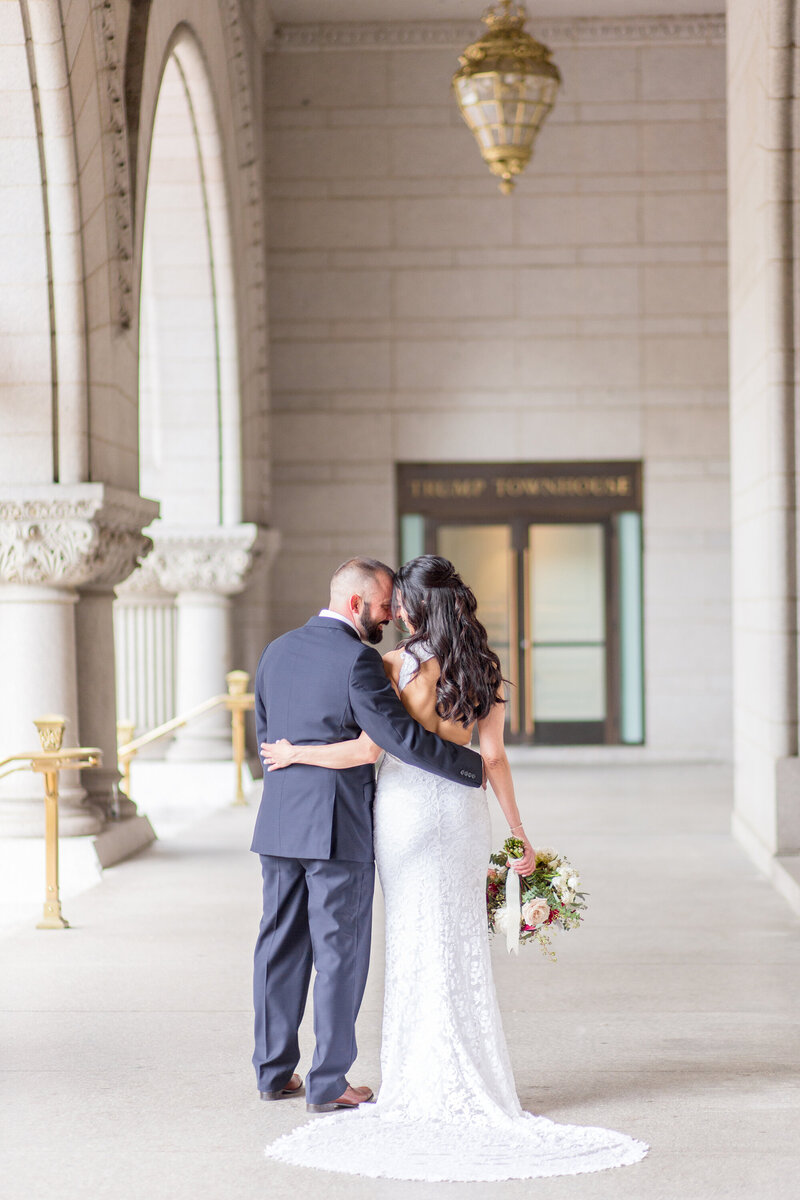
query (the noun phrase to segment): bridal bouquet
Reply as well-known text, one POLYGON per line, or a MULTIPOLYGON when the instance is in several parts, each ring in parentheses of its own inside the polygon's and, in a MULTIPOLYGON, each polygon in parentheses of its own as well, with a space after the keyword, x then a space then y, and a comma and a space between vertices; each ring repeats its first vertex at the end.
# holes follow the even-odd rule
POLYGON ((489 933, 500 933, 505 936, 509 952, 517 952, 519 942, 537 942, 543 952, 555 962, 556 956, 551 947, 552 934, 559 929, 568 930, 579 926, 586 908, 585 893, 580 891, 580 879, 575 869, 566 858, 549 848, 537 849, 534 870, 529 876, 508 879, 516 874, 508 865, 508 860, 523 857, 524 844, 516 838, 507 838, 501 851, 491 855, 487 876, 486 892, 489 933))

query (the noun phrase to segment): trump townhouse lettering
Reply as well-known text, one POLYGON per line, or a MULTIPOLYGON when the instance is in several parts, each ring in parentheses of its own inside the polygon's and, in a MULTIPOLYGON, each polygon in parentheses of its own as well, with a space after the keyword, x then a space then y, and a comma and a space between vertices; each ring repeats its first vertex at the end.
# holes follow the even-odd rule
POLYGON ((415 499, 479 499, 493 491, 496 498, 545 497, 625 497, 633 495, 632 478, 627 475, 553 475, 549 476, 502 476, 492 479, 482 477, 411 479, 408 484, 411 497, 415 499))

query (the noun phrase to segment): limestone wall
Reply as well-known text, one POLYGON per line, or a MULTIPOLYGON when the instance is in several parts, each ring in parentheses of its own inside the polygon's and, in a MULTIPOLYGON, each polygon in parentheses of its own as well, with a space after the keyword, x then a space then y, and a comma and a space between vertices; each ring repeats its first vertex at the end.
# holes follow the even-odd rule
POLYGON ((720 21, 637 23, 561 23, 551 43, 565 79, 562 92, 514 198, 501 197, 455 107, 448 87, 461 45, 339 49, 335 33, 294 39, 313 48, 280 47, 265 58, 265 108, 269 207, 273 519, 284 535, 272 593, 278 632, 304 619, 323 600, 329 570, 354 551, 396 558, 393 465, 396 461, 643 458, 645 483, 647 743, 657 751, 728 755, 730 743, 729 518, 726 304, 725 57, 720 21))

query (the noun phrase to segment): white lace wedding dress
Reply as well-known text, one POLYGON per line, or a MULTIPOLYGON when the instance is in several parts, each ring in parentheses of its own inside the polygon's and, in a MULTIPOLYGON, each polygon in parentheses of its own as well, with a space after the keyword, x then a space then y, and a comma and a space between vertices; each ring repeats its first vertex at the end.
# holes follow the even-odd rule
MULTIPOLYGON (((386 755, 379 774, 375 816, 375 851, 386 907, 386 977, 381 1059, 382 1082, 377 1103, 310 1121, 267 1147, 267 1157, 291 1164, 371 1177, 429 1181, 492 1181, 583 1173, 636 1163, 648 1152, 646 1144, 607 1129, 561 1124, 522 1111, 516 1093, 492 976, 485 910, 485 876, 491 849, 486 792, 452 783, 386 755)), ((400 675, 401 690, 416 667, 413 658, 405 654, 400 675)))

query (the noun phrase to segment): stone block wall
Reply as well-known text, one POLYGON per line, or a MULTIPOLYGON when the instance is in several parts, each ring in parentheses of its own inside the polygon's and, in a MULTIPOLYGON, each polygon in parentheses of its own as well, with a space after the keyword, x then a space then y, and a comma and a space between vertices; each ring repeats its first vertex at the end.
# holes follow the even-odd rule
POLYGON ((730 746, 729 514, 726 291, 725 50, 720 21, 560 24, 551 43, 565 82, 530 166, 511 199, 501 196, 456 108, 448 86, 460 45, 336 48, 336 36, 285 40, 265 61, 265 104, 270 256, 273 520, 284 538, 274 577, 275 633, 298 623, 322 603, 330 570, 353 551, 397 559, 392 468, 397 461, 643 459, 645 483, 645 611, 648 744, 654 749, 726 756, 730 746))

